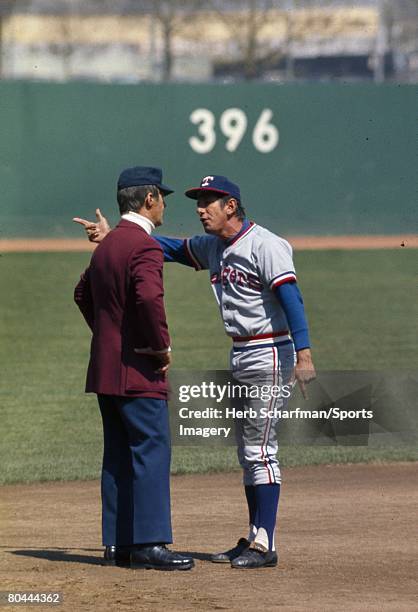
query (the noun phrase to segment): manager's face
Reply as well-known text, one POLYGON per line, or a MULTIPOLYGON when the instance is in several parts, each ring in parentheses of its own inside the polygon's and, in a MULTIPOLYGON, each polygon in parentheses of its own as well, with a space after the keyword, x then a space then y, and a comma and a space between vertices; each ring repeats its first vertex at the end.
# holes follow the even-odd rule
POLYGON ((230 201, 225 202, 223 198, 219 194, 207 192, 208 193, 202 192, 197 201, 197 213, 202 224, 205 232, 209 234, 217 234, 222 231, 231 216, 230 207, 230 201))

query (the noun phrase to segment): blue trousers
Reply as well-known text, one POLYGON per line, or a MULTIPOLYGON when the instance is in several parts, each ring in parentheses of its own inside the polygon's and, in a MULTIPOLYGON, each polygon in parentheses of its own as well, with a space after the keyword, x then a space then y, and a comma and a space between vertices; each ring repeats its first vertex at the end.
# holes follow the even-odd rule
POLYGON ((150 398, 129 398, 117 396, 97 395, 103 422, 104 446, 101 488, 102 496, 102 523, 103 545, 126 545, 152 543, 172 543, 170 500, 170 467, 171 453, 169 423, 167 401, 150 398))

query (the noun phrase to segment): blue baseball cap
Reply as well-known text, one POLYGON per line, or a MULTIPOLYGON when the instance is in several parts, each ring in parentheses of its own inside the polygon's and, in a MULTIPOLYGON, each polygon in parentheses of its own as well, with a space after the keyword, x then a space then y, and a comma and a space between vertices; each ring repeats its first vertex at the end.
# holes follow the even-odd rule
POLYGON ((162 170, 157 167, 150 167, 136 166, 134 167, 125 169, 120 174, 117 185, 118 190, 126 188, 147 185, 154 185, 165 195, 173 193, 172 189, 162 184, 162 170))
POLYGON ((223 196, 228 195, 240 201, 241 199, 240 190, 239 186, 234 183, 224 176, 216 175, 209 175, 202 178, 201 182, 199 187, 188 189, 185 193, 186 196, 192 199, 198 199, 201 194, 209 192, 217 193, 223 196))

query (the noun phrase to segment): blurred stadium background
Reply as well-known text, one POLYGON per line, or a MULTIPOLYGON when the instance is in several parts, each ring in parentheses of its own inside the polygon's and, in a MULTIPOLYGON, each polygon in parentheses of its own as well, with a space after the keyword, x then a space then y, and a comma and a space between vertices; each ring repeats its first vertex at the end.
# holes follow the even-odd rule
POLYGON ((123 167, 142 162, 163 166, 167 179, 176 189, 164 231, 181 235, 200 229, 180 193, 207 173, 227 174, 241 184, 245 204, 258 221, 283 234, 393 234, 413 231, 416 188, 414 160, 416 153, 415 123, 418 70, 418 0, 343 2, 339 1, 238 0, 234 1, 168 0, 163 1, 123 0, 115 4, 106 0, 0 0, 0 129, 1 237, 77 236, 77 228, 67 221, 74 212, 87 217, 98 203, 111 215, 114 210, 114 181, 123 167))
MULTIPOLYGON (((201 230, 191 204, 181 194, 207 173, 225 173, 240 183, 250 217, 282 235, 417 235, 416 192, 416 104, 418 89, 418 0, 216 1, 0 0, 0 253, 1 306, 0 310, 1 414, 4 431, 0 450, 1 482, 98 477, 102 437, 95 399, 82 393, 90 336, 72 302, 72 289, 90 253, 9 253, 4 246, 9 239, 25 238, 24 251, 33 237, 81 238, 81 230, 70 222, 74 215, 91 217, 97 205, 115 222, 115 180, 121 168, 135 164, 162 165, 167 183, 177 190, 168 200, 164 232, 180 235, 201 230)), ((416 253, 407 239, 394 250, 296 252, 296 264, 310 319, 317 369, 417 369, 416 253)), ((165 275, 167 310, 172 331, 175 368, 226 369, 229 348, 205 276, 167 265, 165 275)), ((386 444, 380 447, 286 448, 283 463, 417 459, 416 448, 386 444)), ((233 449, 216 450, 175 448, 175 472, 236 468, 233 449)))
POLYGON ((244 78, 283 82, 295 79, 350 80, 372 79, 378 81, 416 82, 418 75, 418 1, 411 0, 120 0, 116 3, 109 0, 0 0, 2 62, 1 73, 3 78, 22 78, 56 80, 82 79, 136 83, 146 81, 227 81, 244 78))

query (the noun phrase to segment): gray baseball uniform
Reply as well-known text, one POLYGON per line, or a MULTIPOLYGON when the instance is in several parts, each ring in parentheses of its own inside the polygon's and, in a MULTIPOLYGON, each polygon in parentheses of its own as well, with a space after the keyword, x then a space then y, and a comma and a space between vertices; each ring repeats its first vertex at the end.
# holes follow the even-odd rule
MULTIPOLYGON (((296 279, 291 247, 288 242, 259 225, 246 222, 240 232, 230 241, 226 242, 213 235, 198 235, 185 241, 185 247, 196 269, 208 269, 213 290, 220 309, 226 332, 233 340, 230 362, 234 378, 243 385, 289 385, 295 362, 294 346, 288 330, 286 316, 273 290, 279 285, 296 279)), ((246 398, 242 409, 255 411, 258 416, 254 418, 236 419, 236 430, 239 461, 244 470, 244 485, 281 483, 280 471, 276 454, 278 448, 275 427, 278 419, 260 416, 262 409, 277 410, 283 406, 284 397, 265 400, 246 398)))

